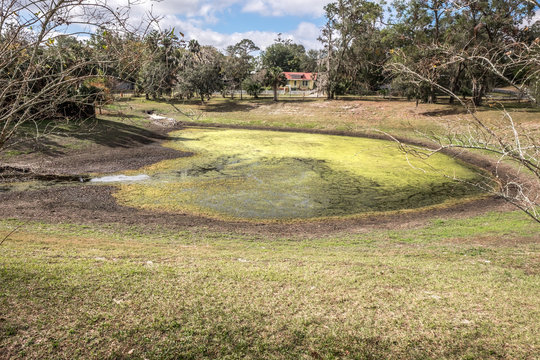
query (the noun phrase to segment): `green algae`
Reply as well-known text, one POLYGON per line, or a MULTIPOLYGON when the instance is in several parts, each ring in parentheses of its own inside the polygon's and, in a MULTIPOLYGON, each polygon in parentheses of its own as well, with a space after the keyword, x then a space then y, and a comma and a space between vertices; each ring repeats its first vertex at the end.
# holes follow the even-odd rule
POLYGON ((143 169, 152 179, 139 183, 120 184, 115 195, 123 205, 159 210, 197 213, 225 218, 274 219, 317 218, 417 208, 450 202, 478 195, 479 190, 464 183, 450 180, 454 177, 472 182, 480 176, 477 170, 450 157, 440 154, 434 156, 426 163, 417 159, 407 159, 393 142, 373 139, 315 134, 250 130, 193 128, 172 133, 176 140, 166 143, 169 147, 194 153, 192 157, 163 161, 143 169))

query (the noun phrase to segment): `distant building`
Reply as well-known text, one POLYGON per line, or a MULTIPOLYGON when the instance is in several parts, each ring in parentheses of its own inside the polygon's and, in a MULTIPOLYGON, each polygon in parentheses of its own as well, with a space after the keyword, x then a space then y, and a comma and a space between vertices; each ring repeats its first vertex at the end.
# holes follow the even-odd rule
POLYGON ((110 89, 114 92, 130 92, 134 90, 135 88, 134 84, 131 82, 113 79, 110 84, 110 89))
POLYGON ((287 80, 287 84, 286 86, 293 90, 311 90, 315 88, 315 82, 317 77, 317 73, 292 72, 283 72, 287 80))

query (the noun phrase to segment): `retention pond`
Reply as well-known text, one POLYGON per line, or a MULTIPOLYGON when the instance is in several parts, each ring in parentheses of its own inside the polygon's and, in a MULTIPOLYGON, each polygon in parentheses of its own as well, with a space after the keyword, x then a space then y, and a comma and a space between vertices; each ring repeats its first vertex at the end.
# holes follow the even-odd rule
POLYGON ((411 209, 454 202, 478 196, 480 191, 465 183, 475 181, 480 175, 479 170, 455 159, 441 154, 431 157, 428 162, 404 156, 394 142, 366 138, 287 132, 227 129, 192 128, 171 133, 173 139, 164 146, 193 153, 191 157, 163 161, 126 175, 148 175, 136 181, 116 183, 115 197, 122 205, 162 211, 185 212, 230 219, 298 219, 343 216, 375 212, 411 209), (458 178, 467 182, 457 182, 452 178, 458 178))

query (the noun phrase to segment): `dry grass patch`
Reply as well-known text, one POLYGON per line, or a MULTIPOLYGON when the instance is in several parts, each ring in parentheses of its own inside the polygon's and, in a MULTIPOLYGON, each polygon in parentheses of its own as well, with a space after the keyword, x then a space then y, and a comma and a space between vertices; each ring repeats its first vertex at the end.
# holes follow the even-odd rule
MULTIPOLYGON (((174 106, 185 114, 196 114, 200 116, 190 118, 176 111, 174 107, 166 102, 147 101, 141 98, 126 99, 114 105, 112 110, 120 110, 128 114, 141 114, 145 111, 152 110, 181 121, 189 122, 194 120, 204 123, 214 123, 226 125, 241 125, 347 131, 369 132, 375 129, 389 132, 395 135, 414 136, 416 131, 442 131, 441 122, 454 121, 468 117, 459 106, 443 104, 418 104, 403 100, 389 100, 371 97, 361 99, 355 98, 331 101, 320 98, 283 98, 278 104, 266 99, 231 100, 215 97, 204 105, 197 101, 176 102, 174 106)), ((526 127, 538 126, 539 109, 523 104, 507 103, 507 110, 514 116, 514 120, 526 127)), ((481 119, 489 121, 499 119, 501 115, 499 106, 479 108, 478 115, 481 119)))

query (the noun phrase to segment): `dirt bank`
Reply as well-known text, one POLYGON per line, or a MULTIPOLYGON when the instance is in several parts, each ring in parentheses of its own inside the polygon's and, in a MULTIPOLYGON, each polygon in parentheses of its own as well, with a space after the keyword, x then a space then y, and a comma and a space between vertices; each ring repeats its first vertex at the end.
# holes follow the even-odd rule
POLYGON ((144 225, 149 228, 156 227, 164 227, 174 229, 206 229, 214 231, 236 232, 246 234, 270 234, 280 236, 314 236, 339 232, 356 233, 376 228, 391 229, 409 228, 422 225, 432 218, 466 217, 476 215, 491 210, 503 209, 504 203, 493 198, 443 209, 374 216, 355 219, 308 221, 303 221, 292 223, 259 223, 235 221, 228 222, 184 214, 163 213, 146 211, 118 205, 112 195, 115 190, 115 186, 63 186, 25 192, 0 193, 0 201, 3 205, 0 209, 0 218, 37 219, 53 222, 98 223, 119 223, 129 225, 144 225))
POLYGON ((156 128, 149 132, 150 136, 127 143, 109 145, 97 143, 79 150, 71 150, 66 153, 50 153, 34 152, 8 161, 4 161, 4 165, 16 168, 28 169, 36 173, 47 174, 77 175, 95 173, 110 173, 127 170, 134 170, 163 160, 192 155, 161 146, 162 142, 170 139, 167 133, 171 129, 156 128))

